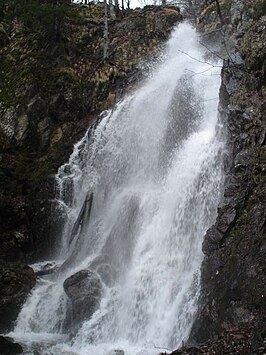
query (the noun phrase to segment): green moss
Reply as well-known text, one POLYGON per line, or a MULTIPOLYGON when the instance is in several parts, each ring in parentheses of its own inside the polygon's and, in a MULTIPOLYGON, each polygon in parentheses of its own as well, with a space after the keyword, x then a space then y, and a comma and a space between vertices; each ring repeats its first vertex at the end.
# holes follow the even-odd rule
POLYGON ((78 21, 79 17, 75 7, 69 6, 65 4, 52 4, 35 0, 30 0, 10 1, 2 0, 0 6, 0 12, 4 18, 8 31, 13 34, 12 41, 8 46, 3 48, 0 63, 1 78, 0 83, 0 101, 3 107, 7 108, 25 103, 25 92, 32 86, 40 87, 42 91, 46 91, 47 78, 46 73, 52 68, 58 66, 58 60, 64 61, 66 56, 67 38, 68 31, 67 24, 70 20, 78 21))
POLYGON ((248 5, 245 1, 244 5, 244 9, 243 11, 247 17, 251 19, 256 20, 260 19, 261 17, 265 15, 266 11, 266 0, 257 0, 253 5, 249 3, 248 5))
POLYGON ((261 70, 263 63, 265 55, 265 51, 266 35, 265 31, 259 27, 259 23, 257 21, 250 29, 241 39, 238 44, 239 48, 241 54, 245 60, 248 67, 253 70, 261 70))

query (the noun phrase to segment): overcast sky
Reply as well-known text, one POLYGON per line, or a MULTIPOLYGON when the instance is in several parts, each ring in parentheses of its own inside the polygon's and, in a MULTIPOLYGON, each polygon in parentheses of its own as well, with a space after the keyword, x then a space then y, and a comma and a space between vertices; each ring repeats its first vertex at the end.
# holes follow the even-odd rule
MULTIPOLYGON (((152 4, 155 2, 152 0, 130 0, 130 8, 142 7, 148 4, 152 4)), ((78 0, 74 0, 75 3, 79 3, 83 1, 78 0)), ((126 7, 126 4, 127 0, 124 0, 125 4, 126 7)), ((119 0, 120 5, 121 4, 121 0, 119 0)))

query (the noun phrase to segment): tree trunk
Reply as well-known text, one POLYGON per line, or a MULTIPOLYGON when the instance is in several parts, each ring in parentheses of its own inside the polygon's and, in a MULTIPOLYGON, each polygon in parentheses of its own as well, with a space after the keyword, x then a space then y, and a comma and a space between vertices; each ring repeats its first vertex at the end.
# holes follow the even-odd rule
POLYGON ((108 51, 109 49, 109 40, 108 23, 108 11, 107 0, 104 0, 104 37, 103 35, 104 40, 104 44, 103 59, 105 60, 109 55, 108 51))
POLYGON ((111 19, 115 19, 116 15, 113 3, 113 0, 109 0, 109 14, 111 19))
POLYGON ((224 21, 221 11, 219 0, 215 0, 217 9, 217 12, 221 22, 222 27, 224 25, 224 21))
POLYGON ((116 15, 117 16, 119 12, 119 0, 114 0, 115 7, 115 11, 116 15))

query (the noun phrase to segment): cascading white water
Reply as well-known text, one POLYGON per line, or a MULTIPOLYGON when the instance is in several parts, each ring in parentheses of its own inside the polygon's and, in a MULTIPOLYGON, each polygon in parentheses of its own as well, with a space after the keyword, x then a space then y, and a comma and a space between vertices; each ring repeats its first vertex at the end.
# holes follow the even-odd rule
POLYGON ((31 344, 35 340, 42 344, 42 354, 61 354, 70 350, 78 354, 105 355, 122 348, 126 355, 159 353, 158 347, 175 349, 188 337, 197 305, 199 290, 200 267, 202 259, 201 244, 205 233, 215 220, 222 184, 221 152, 224 146, 221 137, 217 132, 217 110, 220 67, 204 61, 204 51, 198 43, 197 35, 190 25, 183 23, 175 29, 167 45, 163 61, 151 73, 148 80, 116 106, 113 111, 104 113, 96 126, 91 127, 82 140, 76 145, 68 163, 61 167, 57 175, 58 201, 66 218, 57 262, 62 264, 56 274, 42 277, 23 307, 12 335, 25 344, 31 344), (73 337, 64 323, 69 305, 62 285, 66 278, 80 270, 92 267, 94 262, 102 259, 112 272, 109 281, 101 274, 104 290, 99 306, 91 318, 81 322, 73 337), (87 195, 93 192, 90 216, 82 216, 81 223, 74 234, 72 232, 87 195))

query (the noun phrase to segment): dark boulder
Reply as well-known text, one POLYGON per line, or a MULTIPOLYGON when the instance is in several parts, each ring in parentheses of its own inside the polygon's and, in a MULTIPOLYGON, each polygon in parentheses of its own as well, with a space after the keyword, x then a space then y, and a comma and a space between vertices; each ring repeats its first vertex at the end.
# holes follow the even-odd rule
POLYGON ((10 355, 21 354, 23 353, 23 349, 20 344, 14 343, 5 337, 1 336, 0 337, 0 354, 10 355))
POLYGON ((215 226, 212 226, 207 232, 204 239, 202 249, 205 255, 210 255, 212 251, 219 249, 220 246, 224 235, 220 232, 218 230, 215 226))
POLYGON ((90 270, 82 270, 67 278, 64 282, 63 286, 65 291, 71 302, 71 326, 75 328, 79 323, 85 320, 90 318, 97 308, 99 304, 103 290, 103 286, 99 277, 96 273, 90 270))

